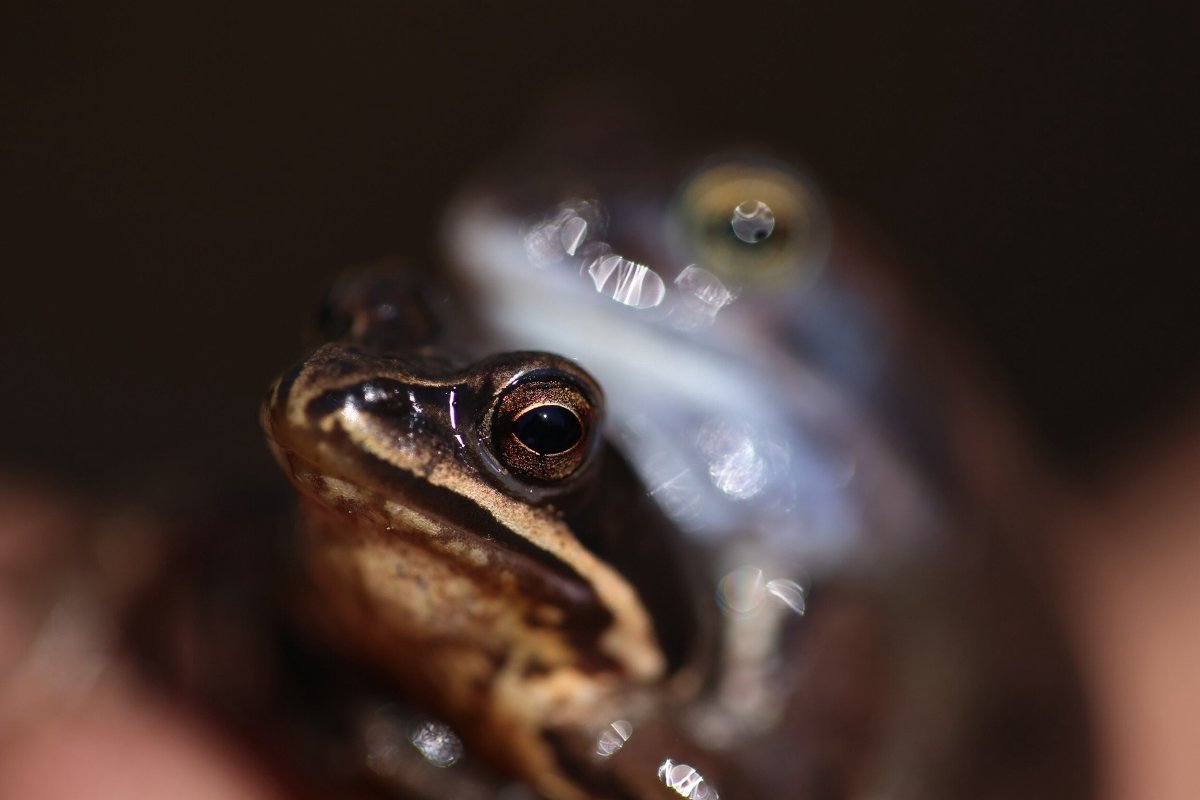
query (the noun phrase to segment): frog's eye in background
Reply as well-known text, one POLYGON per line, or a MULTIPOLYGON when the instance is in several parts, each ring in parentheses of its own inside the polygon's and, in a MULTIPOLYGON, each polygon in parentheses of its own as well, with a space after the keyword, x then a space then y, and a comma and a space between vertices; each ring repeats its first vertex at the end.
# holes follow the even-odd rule
POLYGON ((777 284, 811 278, 823 264, 827 251, 828 225, 824 204, 816 191, 797 174, 780 165, 747 162, 727 162, 704 169, 686 182, 676 198, 672 219, 685 258, 738 286, 777 284))
POLYGON ((495 407, 491 428, 491 438, 496 457, 504 467, 517 476, 538 482, 557 482, 570 476, 581 468, 593 448, 595 406, 567 374, 547 370, 525 376, 504 391, 495 407))

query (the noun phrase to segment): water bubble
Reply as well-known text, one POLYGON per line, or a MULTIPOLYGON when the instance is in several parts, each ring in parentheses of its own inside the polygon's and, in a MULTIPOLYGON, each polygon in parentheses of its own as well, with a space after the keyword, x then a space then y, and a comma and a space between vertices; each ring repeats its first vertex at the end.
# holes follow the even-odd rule
POLYGON ((718 800, 718 794, 693 767, 681 763, 676 765, 669 757, 658 768, 658 777, 666 785, 688 800, 718 800))
POLYGON ((772 579, 766 583, 766 591, 778 598, 799 615, 804 615, 806 608, 805 593, 803 587, 795 581, 784 579, 772 579))
POLYGON ((595 748, 596 754, 605 758, 609 757, 621 749, 632 734, 633 730, 632 724, 625 720, 615 720, 597 737, 595 748))
POLYGON ((735 449, 721 455, 710 464, 709 472, 715 486, 725 494, 735 499, 742 500, 753 497, 761 492, 766 482, 766 470, 764 462, 756 453, 753 443, 744 439, 735 449))
POLYGON ((431 720, 427 720, 415 726, 410 732, 409 739, 415 748, 433 765, 439 767, 449 767, 462 758, 463 746, 461 741, 447 724, 431 720))
POLYGON ((726 615, 737 618, 746 618, 754 615, 759 609, 765 596, 765 589, 762 569, 750 566, 744 566, 730 572, 719 581, 717 587, 717 603, 726 615))
POLYGON ((683 314, 683 323, 687 326, 694 327, 711 324, 720 310, 734 300, 735 296, 721 281, 717 276, 695 265, 689 265, 680 272, 674 282, 679 291, 680 308, 683 314))
POLYGON ((735 207, 730 221, 730 225, 736 237, 747 244, 756 244, 770 237, 775 227, 775 215, 765 202, 754 200, 746 200, 735 207))
POLYGON ((578 216, 571 216, 562 223, 559 233, 561 243, 567 255, 574 256, 577 250, 587 234, 588 224, 586 220, 578 216))
POLYGON ((523 234, 526 253, 531 263, 540 269, 561 263, 576 255, 589 238, 594 238, 602 232, 604 225, 604 217, 602 209, 595 202, 575 199, 564 202, 528 227, 523 234))
POLYGON ((734 500, 747 500, 761 493, 767 485, 769 474, 767 462, 763 459, 747 426, 727 423, 720 420, 712 420, 702 425, 697 435, 697 445, 707 460, 709 476, 716 488, 734 500))
POLYGON ((634 262, 614 254, 594 260, 587 269, 597 292, 609 295, 618 302, 639 309, 655 307, 663 301, 666 293, 666 287, 661 277, 647 266, 634 262))

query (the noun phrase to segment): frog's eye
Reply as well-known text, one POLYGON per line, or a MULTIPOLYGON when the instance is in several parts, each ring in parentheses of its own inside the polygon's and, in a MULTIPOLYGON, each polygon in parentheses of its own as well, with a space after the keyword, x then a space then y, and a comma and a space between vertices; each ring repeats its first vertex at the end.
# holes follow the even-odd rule
POLYGON ((817 194, 794 173, 782 167, 751 163, 723 163, 700 172, 685 184, 676 201, 674 217, 687 252, 685 257, 734 284, 747 285, 783 282, 809 276, 823 263, 828 232, 823 204, 817 194))
POLYGON ((549 456, 563 454, 578 445, 582 438, 582 424, 575 412, 566 407, 551 403, 531 407, 520 413, 513 423, 513 434, 516 439, 532 451, 543 456, 549 456))
POLYGON ((557 482, 573 474, 586 462, 594 440, 595 406, 583 390, 565 373, 547 370, 526 376, 505 390, 496 406, 491 426, 491 437, 495 455, 506 469, 521 477, 539 482, 557 482))

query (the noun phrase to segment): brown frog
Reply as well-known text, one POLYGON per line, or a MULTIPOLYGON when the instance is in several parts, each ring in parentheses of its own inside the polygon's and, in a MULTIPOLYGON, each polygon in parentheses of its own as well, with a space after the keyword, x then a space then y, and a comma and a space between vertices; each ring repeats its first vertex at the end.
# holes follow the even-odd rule
POLYGON ((340 335, 277 380, 263 409, 263 422, 274 453, 301 496, 300 550, 313 586, 312 613, 329 639, 384 671, 409 696, 450 724, 471 751, 555 799, 633 795, 624 779, 588 760, 581 746, 614 719, 656 716, 698 686, 705 628, 676 531, 604 436, 603 390, 585 370, 567 359, 541 352, 511 352, 471 360, 445 350, 440 326, 416 298, 421 289, 394 274, 369 272, 335 291, 328 327, 340 335))

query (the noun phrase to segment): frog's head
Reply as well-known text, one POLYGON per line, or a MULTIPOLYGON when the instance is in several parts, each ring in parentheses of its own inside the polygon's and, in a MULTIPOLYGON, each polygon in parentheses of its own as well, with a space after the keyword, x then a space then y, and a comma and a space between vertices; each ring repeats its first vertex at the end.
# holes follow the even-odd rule
POLYGON ((523 731, 501 747, 503 757, 543 764, 549 759, 541 730, 591 724, 631 687, 653 684, 682 662, 692 646, 696 619, 671 539, 672 529, 603 435, 603 394, 589 374, 567 359, 541 352, 505 352, 467 365, 445 358, 429 346, 402 346, 359 336, 322 346, 276 382, 263 409, 263 422, 276 457, 302 496, 306 522, 302 547, 329 627, 343 643, 391 673, 471 737, 471 727, 523 731))
POLYGON ((350 482, 361 490, 407 498, 414 507, 462 502, 449 497, 470 498, 496 512, 505 498, 521 504, 556 502, 559 508, 593 483, 602 445, 603 395, 595 381, 574 363, 550 354, 533 352, 505 353, 460 368, 427 352, 398 354, 365 348, 355 343, 338 342, 324 345, 275 383, 263 414, 267 432, 276 446, 311 464, 325 478, 350 482), (427 502, 419 495, 433 485, 442 489, 438 503, 427 502), (485 487, 496 495, 485 499, 485 487))

